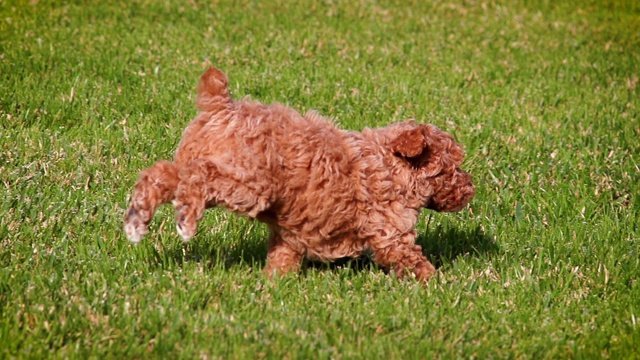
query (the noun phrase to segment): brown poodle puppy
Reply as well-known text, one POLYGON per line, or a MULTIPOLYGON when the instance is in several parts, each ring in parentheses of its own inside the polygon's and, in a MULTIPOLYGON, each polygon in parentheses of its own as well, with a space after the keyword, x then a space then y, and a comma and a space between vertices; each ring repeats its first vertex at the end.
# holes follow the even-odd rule
POLYGON ((242 215, 265 222, 271 229, 266 270, 269 274, 296 271, 305 257, 326 261, 344 257, 356 257, 366 251, 372 253, 374 261, 400 277, 411 273, 424 282, 435 273, 435 269, 415 243, 415 228, 421 208, 449 212, 462 210, 475 194, 470 175, 460 169, 465 154, 451 136, 432 125, 424 125, 409 121, 360 132, 341 130, 314 111, 302 116, 291 108, 279 104, 267 105, 247 100, 235 101, 229 96, 227 75, 212 67, 201 78, 198 88, 197 105, 200 112, 185 130, 173 161, 160 161, 141 173, 131 198, 130 208, 126 211, 124 229, 130 241, 139 242, 159 204, 174 202, 178 232, 185 241, 193 236, 205 209, 219 205, 242 215))

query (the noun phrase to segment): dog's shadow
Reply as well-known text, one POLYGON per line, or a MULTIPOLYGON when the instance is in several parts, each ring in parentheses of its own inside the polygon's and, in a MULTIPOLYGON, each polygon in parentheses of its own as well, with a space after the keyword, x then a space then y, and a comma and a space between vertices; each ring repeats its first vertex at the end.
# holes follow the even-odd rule
MULTIPOLYGON (((165 256, 180 265, 187 261, 201 262, 208 270, 220 266, 227 268, 240 265, 250 266, 259 271, 265 266, 267 253, 266 239, 252 238, 247 241, 235 242, 233 246, 221 246, 221 244, 212 244, 209 239, 205 239, 180 246, 176 246, 166 250, 165 256)), ((419 235, 416 242, 423 247, 423 253, 437 269, 462 257, 477 257, 497 252, 499 247, 489 236, 485 235, 479 226, 468 229, 459 229, 455 227, 446 227, 437 226, 428 229, 419 235)), ((369 256, 363 256, 355 259, 344 258, 328 263, 309 260, 305 260, 303 266, 303 272, 313 269, 335 271, 339 269, 347 268, 354 272, 369 271, 378 267, 369 256)))
POLYGON ((496 253, 499 249, 497 244, 491 238, 485 234, 479 226, 467 229, 459 229, 455 227, 445 228, 439 226, 428 230, 418 236, 417 243, 422 246, 423 252, 436 268, 440 268, 445 264, 453 262, 456 258, 469 256, 474 257, 479 257, 484 255, 496 253))
POLYGON ((207 270, 212 270, 217 267, 228 268, 235 266, 241 266, 245 265, 260 269, 265 266, 267 253, 266 240, 253 239, 235 244, 225 244, 210 238, 203 237, 202 239, 195 239, 188 243, 178 244, 162 249, 162 254, 156 249, 154 250, 155 258, 154 262, 159 266, 164 266, 167 262, 171 262, 180 266, 188 262, 194 262, 202 264, 207 270))

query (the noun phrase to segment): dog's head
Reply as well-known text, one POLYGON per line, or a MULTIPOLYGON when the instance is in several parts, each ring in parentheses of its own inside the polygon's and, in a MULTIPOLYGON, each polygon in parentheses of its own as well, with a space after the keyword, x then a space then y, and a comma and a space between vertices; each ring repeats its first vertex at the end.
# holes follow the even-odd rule
POLYGON ((412 189, 417 196, 423 207, 437 211, 448 212, 459 211, 467 205, 476 193, 470 175, 464 171, 460 169, 464 156, 464 152, 450 134, 444 132, 432 125, 417 124, 413 121, 406 121, 395 128, 391 136, 389 146, 394 155, 401 159, 401 163, 408 168, 412 178, 411 185, 417 188, 412 189))

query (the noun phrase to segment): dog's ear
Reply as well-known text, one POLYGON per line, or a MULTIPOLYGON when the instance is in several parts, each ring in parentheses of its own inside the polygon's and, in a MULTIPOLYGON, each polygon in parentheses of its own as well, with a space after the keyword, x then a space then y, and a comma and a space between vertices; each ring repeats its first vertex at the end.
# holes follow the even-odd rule
POLYGON ((450 134, 443 132, 433 125, 418 125, 415 128, 401 132, 390 144, 392 151, 398 156, 403 158, 407 161, 416 169, 420 169, 425 172, 428 176, 434 176, 442 172, 452 172, 461 165, 464 155, 463 151, 450 134))
POLYGON ((397 136, 390 144, 392 151, 396 154, 409 159, 418 157, 425 151, 427 143, 426 135, 423 126, 419 126, 413 129, 404 131, 397 136))
POLYGON ((403 131, 391 142, 390 146, 394 154, 405 159, 415 168, 420 168, 427 161, 428 153, 428 140, 426 131, 424 126, 420 125, 412 129, 403 131))

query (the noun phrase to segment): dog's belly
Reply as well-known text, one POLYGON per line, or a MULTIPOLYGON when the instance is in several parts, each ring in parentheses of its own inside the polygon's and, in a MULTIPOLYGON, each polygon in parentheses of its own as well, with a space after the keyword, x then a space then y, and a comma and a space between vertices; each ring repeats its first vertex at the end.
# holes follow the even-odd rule
POLYGON ((366 249, 365 242, 351 236, 344 236, 346 237, 341 237, 324 240, 319 243, 310 244, 306 249, 306 257, 310 259, 322 261, 331 261, 337 259, 350 257, 351 258, 359 257, 366 249))

